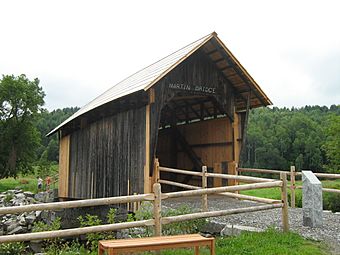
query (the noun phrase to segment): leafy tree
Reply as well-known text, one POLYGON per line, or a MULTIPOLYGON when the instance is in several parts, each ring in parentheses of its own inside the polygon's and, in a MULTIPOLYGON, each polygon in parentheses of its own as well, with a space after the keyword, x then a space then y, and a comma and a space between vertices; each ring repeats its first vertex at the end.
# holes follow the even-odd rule
POLYGON ((308 169, 317 172, 334 169, 339 169, 340 156, 339 147, 339 117, 330 117, 340 115, 340 106, 333 105, 329 108, 324 106, 308 106, 300 108, 261 108, 252 110, 249 115, 249 121, 247 133, 247 140, 241 156, 241 165, 247 167, 252 167, 278 169, 288 170, 290 165, 294 165, 299 169, 308 169), (331 118, 333 121, 326 121, 331 118))
POLYGON ((50 112, 46 110, 42 111, 39 115, 36 124, 36 126, 40 133, 41 143, 40 147, 38 149, 37 153, 39 158, 44 164, 46 160, 51 161, 58 162, 59 150, 58 137, 55 135, 46 138, 46 134, 74 113, 80 109, 77 107, 67 107, 69 108, 57 109, 50 112))
POLYGON ((328 163, 327 169, 331 172, 340 172, 340 115, 336 116, 331 116, 328 122, 329 124, 327 130, 326 128, 327 139, 323 147, 326 152, 328 163))
POLYGON ((37 78, 31 81, 24 75, 16 77, 13 75, 4 75, 0 81, 0 168, 0 178, 16 176, 19 171, 26 172, 32 170, 32 164, 36 158, 36 150, 40 144, 39 133, 36 128, 34 122, 44 103, 44 98, 45 94, 40 86, 37 78))

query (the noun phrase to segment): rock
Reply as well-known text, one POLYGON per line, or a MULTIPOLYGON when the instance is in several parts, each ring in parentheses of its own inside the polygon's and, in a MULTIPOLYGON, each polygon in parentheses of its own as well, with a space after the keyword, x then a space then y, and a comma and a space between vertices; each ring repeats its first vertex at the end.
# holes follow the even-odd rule
POLYGON ((12 231, 18 227, 19 227, 19 224, 16 222, 12 223, 8 224, 10 225, 6 224, 7 225, 7 229, 6 229, 8 233, 12 232, 12 231))
POLYGON ((26 198, 26 196, 22 193, 17 193, 16 195, 15 193, 15 198, 20 199, 18 200, 22 200, 26 198))
POLYGON ((42 249, 42 241, 38 240, 39 241, 31 241, 29 245, 32 250, 35 254, 42 254, 44 253, 40 253, 42 249))
POLYGON ((220 222, 214 221, 210 221, 206 223, 200 231, 204 233, 208 233, 213 235, 218 234, 222 231, 225 226, 226 225, 220 222))
POLYGON ((323 212, 322 189, 322 184, 314 174, 313 172, 309 171, 302 171, 302 178, 303 184, 302 188, 303 194, 302 198, 303 218, 303 225, 310 227, 321 227, 322 225, 323 212))
POLYGON ((41 216, 41 220, 48 224, 51 224, 55 219, 56 218, 55 213, 54 211, 42 211, 41 216))
POLYGON ((40 192, 34 195, 34 199, 41 202, 45 202, 46 198, 46 192, 40 192))
POLYGON ((33 193, 29 191, 26 191, 22 193, 28 198, 29 196, 30 198, 34 198, 34 193, 33 193))
POLYGON ((34 214, 30 214, 27 216, 26 217, 26 222, 29 224, 33 224, 33 223, 36 219, 35 212, 34 214))
POLYGON ((35 204, 36 202, 36 200, 32 197, 27 197, 26 199, 28 204, 35 204))
MULTIPOLYGON (((116 238, 119 239, 126 239, 130 238, 130 234, 129 230, 124 229, 116 233, 116 238)), ((140 233, 140 231, 134 229, 130 231, 135 231, 140 233)))
POLYGON ((24 216, 20 216, 19 219, 19 225, 22 226, 26 226, 27 225, 26 220, 24 216))
POLYGON ((35 211, 35 215, 36 219, 40 220, 41 218, 42 211, 35 211))
POLYGON ((222 236, 233 236, 240 235, 243 231, 254 232, 262 232, 263 230, 258 228, 246 226, 236 225, 231 225, 227 224, 221 231, 220 234, 222 236))
POLYGON ((21 226, 17 226, 17 227, 7 233, 9 235, 23 233, 25 232, 25 228, 24 228, 21 226))

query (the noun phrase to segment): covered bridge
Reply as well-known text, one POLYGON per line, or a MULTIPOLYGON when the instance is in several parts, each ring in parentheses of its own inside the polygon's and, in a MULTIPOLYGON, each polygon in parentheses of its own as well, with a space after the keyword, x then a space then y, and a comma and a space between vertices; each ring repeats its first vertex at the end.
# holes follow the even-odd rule
MULTIPOLYGON (((255 81, 232 54, 214 32, 186 46, 166 57, 132 75, 114 86, 96 98, 50 132, 48 136, 58 132, 60 141, 59 178, 59 197, 73 199, 105 197, 150 192, 153 182, 153 159, 158 158, 161 166, 201 171, 201 165, 208 165, 208 172, 232 172, 238 162, 247 120, 247 111, 252 108, 270 105, 271 102, 255 81)), ((178 176, 169 176, 177 181, 186 183, 196 181, 178 176)), ((210 185, 222 185, 217 182, 210 185)))

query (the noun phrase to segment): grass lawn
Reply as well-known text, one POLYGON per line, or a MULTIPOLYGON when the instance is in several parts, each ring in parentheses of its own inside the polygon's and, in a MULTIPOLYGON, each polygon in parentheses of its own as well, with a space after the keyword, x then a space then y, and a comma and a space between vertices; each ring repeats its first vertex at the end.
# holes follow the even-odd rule
MULTIPOLYGON (((250 233, 246 232, 237 237, 223 238, 218 238, 216 244, 216 255, 223 255, 227 254, 238 255, 269 255, 274 254, 281 255, 279 254, 300 255, 321 255, 328 254, 328 248, 322 243, 309 241, 294 233, 284 233, 271 229, 261 233, 250 233)), ((161 254, 166 255, 193 255, 193 249, 181 249, 179 250, 170 250, 162 251, 161 254)), ((201 249, 200 254, 206 255, 210 254, 208 249, 201 249)))
POLYGON ((6 191, 10 189, 20 188, 21 189, 25 191, 30 191, 36 193, 37 191, 37 180, 35 176, 27 176, 23 177, 19 177, 15 179, 13 178, 9 178, 1 179, 0 182, 0 192, 6 191))
MULTIPOLYGON (((280 190, 279 188, 269 188, 265 189, 259 189, 255 190, 241 191, 240 193, 242 194, 254 196, 259 197, 269 198, 276 199, 281 199, 281 195, 280 190)), ((340 189, 340 179, 336 179, 338 180, 322 180, 322 186, 325 188, 335 188, 340 189)), ((302 192, 302 190, 300 189, 296 189, 296 196, 301 196, 302 192)), ((302 181, 296 181, 296 185, 298 186, 302 186, 302 181)), ((288 193, 290 197, 290 190, 288 187, 288 192, 288 193)), ((288 186, 289 188, 290 186, 290 182, 288 182, 288 186)))
MULTIPOLYGON (((32 174, 24 176, 21 175, 17 178, 5 178, 0 180, 0 192, 6 191, 10 189, 14 189, 18 188, 23 190, 24 191, 30 191, 34 193, 37 193, 37 175, 35 174, 32 174)), ((57 173, 58 165, 52 165, 51 167, 52 171, 57 173)), ((58 184, 56 182, 55 186, 57 187, 58 184)), ((53 189, 53 185, 52 183, 52 187, 53 189)), ((36 168, 35 171, 37 171, 36 168)))

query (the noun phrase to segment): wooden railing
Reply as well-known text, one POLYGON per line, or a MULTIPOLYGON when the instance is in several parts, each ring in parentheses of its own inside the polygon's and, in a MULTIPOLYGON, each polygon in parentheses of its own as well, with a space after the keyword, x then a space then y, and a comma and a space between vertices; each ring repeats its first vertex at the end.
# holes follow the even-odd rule
MULTIPOLYGON (((222 211, 208 212, 208 194, 213 194, 226 196, 239 199, 244 199, 267 204, 269 205, 258 206, 239 209, 225 210, 226 215, 232 212, 234 213, 247 212, 251 212, 255 210, 263 210, 275 208, 282 208, 282 224, 285 231, 289 230, 288 215, 287 184, 287 173, 283 172, 280 175, 281 180, 277 180, 273 179, 234 175, 209 173, 207 171, 207 167, 203 166, 201 172, 191 171, 158 166, 160 165, 156 159, 155 166, 155 182, 157 183, 179 187, 188 190, 178 192, 166 193, 169 198, 181 197, 185 195, 201 195, 202 213, 197 213, 197 215, 215 215, 210 217, 221 216, 224 212, 222 211), (272 188, 275 187, 281 187, 281 200, 276 200, 245 195, 234 193, 243 190, 249 190, 265 188, 272 188), (161 179, 161 172, 181 174, 201 177, 202 182, 201 186, 196 186, 163 179, 161 179), (207 177, 215 178, 230 179, 250 183, 252 184, 248 184, 211 188, 207 188, 207 177)), ((189 216, 174 216, 182 219, 185 218, 189 218, 189 216)))
POLYGON ((259 182, 255 183, 231 186, 211 188, 206 187, 207 177, 222 178, 237 178, 238 180, 254 182, 256 177, 237 176, 217 176, 209 175, 206 171, 206 167, 203 167, 202 173, 196 173, 189 171, 176 169, 164 168, 158 166, 156 173, 158 173, 157 181, 153 186, 153 193, 137 195, 92 199, 73 201, 38 204, 15 207, 4 207, 0 208, 0 214, 7 214, 40 210, 52 210, 66 208, 74 208, 92 206, 108 205, 148 201, 152 201, 153 205, 153 219, 102 225, 79 228, 21 234, 0 236, 0 243, 26 241, 76 236, 91 233, 112 231, 137 227, 145 227, 154 226, 154 232, 156 236, 160 236, 162 231, 162 225, 189 220, 229 215, 234 214, 267 210, 277 208, 281 208, 282 212, 282 223, 284 232, 289 230, 288 215, 287 192, 287 183, 286 174, 281 174, 281 180, 271 180, 265 181, 264 178, 258 178, 259 182), (246 198, 239 194, 231 193, 236 191, 257 189, 262 188, 268 188, 277 187, 281 189, 282 201, 265 199, 260 201, 266 205, 253 206, 245 208, 230 209, 215 211, 208 211, 208 204, 207 195, 220 194, 240 198, 246 198), (202 196, 202 212, 198 212, 182 215, 166 217, 162 217, 162 201, 171 198, 189 197, 190 196, 202 196), (159 179, 159 170, 165 171, 190 174, 198 176, 202 176, 202 183, 204 188, 200 187, 196 187, 188 185, 189 190, 176 192, 161 193, 161 183, 170 185, 174 184, 180 187, 181 184, 159 179))
MULTIPOLYGON (((297 186, 296 183, 296 176, 300 176, 303 174, 300 172, 296 172, 295 166, 291 166, 289 171, 275 170, 269 169, 265 169, 243 168, 237 168, 236 171, 239 177, 243 172, 259 173, 268 174, 276 174, 280 175, 280 174, 284 173, 290 176, 290 180, 291 202, 291 207, 295 209, 296 203, 296 198, 295 189, 302 189, 302 186, 297 186)), ((340 179, 340 174, 320 173, 314 173, 316 177, 322 178, 333 179, 340 179)), ((340 189, 322 188, 322 191, 325 192, 337 193, 340 194, 340 189)))

